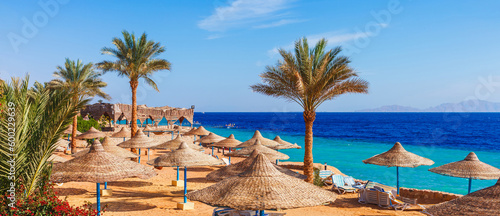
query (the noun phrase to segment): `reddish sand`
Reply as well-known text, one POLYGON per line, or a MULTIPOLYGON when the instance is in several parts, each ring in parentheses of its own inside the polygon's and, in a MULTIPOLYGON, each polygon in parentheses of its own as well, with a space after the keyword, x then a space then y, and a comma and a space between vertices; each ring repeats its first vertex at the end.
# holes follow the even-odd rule
MULTIPOLYGON (((101 197, 102 206, 106 206, 106 211, 104 215, 116 216, 135 215, 188 215, 192 216, 203 215, 212 215, 214 207, 199 202, 195 202, 195 209, 183 211, 176 209, 177 202, 183 202, 183 187, 173 187, 170 182, 176 178, 176 172, 175 168, 166 168, 158 170, 158 176, 147 180, 143 180, 135 178, 125 179, 115 182, 108 183, 108 187, 114 191, 112 197, 101 197)), ((280 211, 286 213, 287 216, 298 216, 313 215, 317 216, 328 215, 423 215, 420 208, 416 207, 402 212, 379 207, 375 205, 368 204, 364 205, 357 202, 357 194, 347 194, 343 195, 338 195, 336 201, 330 205, 286 210, 280 211)), ((69 182, 57 187, 56 190, 59 194, 61 198, 66 198, 71 205, 83 205, 85 201, 96 202, 96 185, 93 183, 79 182, 69 182)), ((215 182, 208 182, 204 177, 209 173, 219 167, 193 167, 188 169, 187 184, 188 192, 190 191, 205 188, 215 182)), ((280 164, 294 165, 300 167, 301 163, 284 162, 280 164)), ((158 151, 150 157, 152 158, 161 155, 163 151, 158 151)), ((143 155, 140 163, 145 164, 147 160, 147 156, 143 155)), ((56 153, 60 156, 70 159, 70 155, 65 155, 61 153, 56 153)), ((238 162, 244 158, 233 158, 231 162, 238 162)), ((328 167, 336 173, 341 173, 336 168, 328 167)), ((179 178, 183 179, 183 172, 181 169, 179 178)), ((206 149, 206 153, 212 152, 206 149)), ((302 172, 300 169, 295 171, 302 172)))

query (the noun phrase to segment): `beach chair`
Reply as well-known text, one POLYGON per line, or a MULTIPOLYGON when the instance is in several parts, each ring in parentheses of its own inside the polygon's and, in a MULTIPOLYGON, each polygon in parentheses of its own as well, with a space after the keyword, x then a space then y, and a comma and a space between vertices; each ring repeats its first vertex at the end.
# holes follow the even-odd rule
POLYGON ((365 187, 366 186, 358 182, 355 182, 353 177, 349 176, 345 176, 344 179, 344 181, 346 185, 357 189, 361 189, 365 187))
POLYGON ((339 194, 343 194, 346 192, 356 192, 356 188, 351 187, 346 185, 344 181, 344 177, 341 175, 333 175, 332 178, 333 183, 332 188, 332 192, 335 188, 339 193, 339 194))
POLYGON ((334 172, 330 170, 320 170, 319 172, 319 176, 320 178, 326 186, 330 186, 334 183, 333 182, 328 180, 328 178, 334 175, 334 172))

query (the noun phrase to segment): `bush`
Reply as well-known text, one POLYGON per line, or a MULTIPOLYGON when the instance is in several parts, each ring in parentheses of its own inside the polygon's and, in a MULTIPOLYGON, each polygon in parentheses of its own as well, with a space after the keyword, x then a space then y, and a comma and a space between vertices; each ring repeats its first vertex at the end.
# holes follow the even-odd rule
POLYGON ((316 168, 314 168, 314 179, 313 184, 320 187, 324 186, 324 183, 322 179, 320 178, 319 173, 320 170, 316 168))
MULTIPOLYGON (((57 197, 57 193, 53 189, 53 185, 45 185, 31 195, 24 198, 20 192, 16 196, 17 200, 14 208, 9 207, 10 200, 7 198, 9 194, 5 194, 0 197, 0 215, 5 216, 25 215, 42 216, 50 215, 65 216, 93 216, 97 215, 97 211, 92 209, 92 203, 88 202, 81 207, 70 206, 66 200, 62 200, 57 197)), ((24 191, 22 185, 17 191, 24 191)), ((103 213, 104 209, 100 212, 103 213)))
POLYGON ((102 129, 101 128, 101 126, 99 122, 91 117, 89 117, 89 120, 84 120, 83 117, 79 116, 78 115, 77 122, 77 130, 83 133, 87 131, 92 127, 93 127, 98 130, 102 129))

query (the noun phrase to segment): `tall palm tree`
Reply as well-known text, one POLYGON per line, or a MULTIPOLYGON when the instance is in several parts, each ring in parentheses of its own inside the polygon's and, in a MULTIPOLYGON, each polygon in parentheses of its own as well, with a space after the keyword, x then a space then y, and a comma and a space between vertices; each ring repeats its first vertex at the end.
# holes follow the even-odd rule
MULTIPOLYGON (((72 101, 76 103, 92 97, 98 96, 106 99, 110 99, 110 96, 102 91, 102 88, 107 86, 107 83, 103 82, 100 77, 100 73, 94 71, 92 62, 84 65, 79 59, 77 62, 67 59, 66 60, 64 67, 58 66, 57 71, 53 73, 53 76, 57 78, 49 82, 48 86, 53 89, 60 89, 65 91, 72 95, 72 101)), ((73 126, 71 144, 71 153, 75 153, 76 149, 76 144, 75 139, 77 127, 77 117, 76 114, 73 118, 73 126)))
POLYGON ((316 117, 316 109, 324 102, 335 98, 340 95, 347 93, 367 93, 368 89, 368 82, 358 78, 357 72, 349 66, 350 61, 347 57, 339 55, 341 48, 337 47, 328 51, 326 50, 327 42, 325 39, 321 39, 312 50, 310 50, 306 37, 295 42, 295 53, 293 54, 282 49, 279 52, 283 59, 274 66, 267 66, 265 72, 260 75, 264 83, 251 86, 252 90, 263 94, 275 97, 282 98, 298 103, 303 109, 303 116, 305 124, 305 138, 304 173, 307 177, 306 182, 313 182, 313 156, 312 152, 313 142, 313 124, 316 117))
MULTIPOLYGON (((157 85, 152 78, 152 76, 155 72, 163 70, 170 70, 171 63, 166 60, 157 58, 166 49, 157 42, 147 39, 147 36, 144 32, 137 41, 134 34, 127 31, 122 31, 123 39, 113 38, 112 42, 115 48, 103 47, 100 53, 110 55, 116 58, 116 61, 104 61, 97 64, 98 68, 102 69, 104 73, 111 71, 117 72, 119 76, 124 76, 129 78, 129 82, 132 92, 132 108, 131 131, 131 135, 134 136, 137 130, 137 101, 136 94, 140 79, 144 80, 149 85, 159 92, 157 85)), ((131 148, 132 152, 136 152, 136 150, 131 148)))

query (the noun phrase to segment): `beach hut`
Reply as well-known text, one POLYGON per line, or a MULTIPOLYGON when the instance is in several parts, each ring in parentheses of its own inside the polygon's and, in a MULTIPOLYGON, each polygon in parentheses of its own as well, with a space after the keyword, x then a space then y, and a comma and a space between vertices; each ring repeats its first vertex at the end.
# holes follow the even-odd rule
POLYGON ((92 126, 89 130, 77 136, 76 135, 76 139, 89 139, 102 138, 106 136, 106 134, 98 130, 93 127, 92 126))
POLYGON ((140 128, 136 133, 134 137, 130 138, 130 139, 119 144, 118 145, 119 147, 126 148, 135 148, 139 149, 138 155, 139 155, 138 159, 138 163, 140 163, 141 148, 149 149, 151 147, 158 145, 158 141, 144 134, 140 128))
POLYGON ((436 216, 441 215, 468 215, 472 216, 483 215, 500 215, 500 180, 498 180, 496 184, 493 186, 480 190, 474 192, 456 199, 450 201, 435 205, 426 208, 425 213, 436 216))
POLYGON ((500 169, 497 168, 480 161, 475 153, 471 151, 464 160, 459 161, 447 164, 430 169, 429 171, 440 174, 450 176, 469 179, 468 194, 472 192, 471 191, 472 179, 480 179, 485 180, 492 179, 496 179, 500 178, 500 169))
MULTIPOLYGON (((198 140, 193 141, 195 142, 199 142, 201 144, 199 145, 204 144, 212 144, 221 141, 225 139, 225 137, 220 136, 214 133, 209 133, 209 135, 203 137, 198 140)), ((214 147, 212 147, 212 155, 214 155, 214 147)))
POLYGON ((254 144, 256 140, 259 140, 261 144, 267 147, 272 147, 280 145, 279 143, 273 140, 265 138, 261 135, 260 131, 256 130, 252 138, 238 145, 236 148, 244 148, 250 146, 254 144))
POLYGON ((414 168, 423 165, 427 165, 429 166, 435 163, 432 160, 422 157, 410 152, 406 151, 400 143, 396 142, 394 146, 388 151, 374 156, 370 158, 362 161, 366 164, 372 164, 382 166, 392 167, 396 167, 397 175, 397 192, 399 195, 399 167, 409 167, 414 168))
POLYGON ((155 166, 162 167, 184 167, 184 203, 178 203, 178 208, 185 210, 194 208, 194 203, 188 203, 186 195, 187 191, 187 167, 198 166, 206 166, 219 165, 224 163, 222 161, 208 155, 202 153, 198 151, 191 149, 186 142, 183 142, 178 149, 172 152, 166 153, 155 159, 151 161, 148 161, 148 164, 155 166))
MULTIPOLYGON (((235 139, 234 135, 232 134, 227 138, 209 145, 208 146, 208 147, 212 147, 212 155, 213 153, 213 147, 216 147, 223 148, 223 155, 224 153, 224 149, 227 148, 229 149, 229 152, 231 152, 231 148, 235 148, 235 147, 243 142, 240 141, 235 139)), ((230 165, 231 158, 229 155, 229 163, 230 165)))
POLYGON ((243 157, 247 157, 251 155, 251 154, 254 150, 258 150, 259 152, 260 153, 266 155, 267 158, 274 160, 280 159, 281 160, 285 160, 289 159, 289 156, 287 155, 271 149, 267 147, 262 145, 259 140, 255 140, 253 145, 247 147, 242 149, 238 150, 225 154, 227 156, 243 157))
POLYGON ((98 140, 95 140, 90 148, 89 153, 65 162, 64 163, 54 164, 52 171, 51 180, 55 182, 61 183, 74 181, 79 182, 91 182, 96 183, 97 203, 97 210, 100 215, 100 184, 106 182, 115 181, 126 178, 135 177, 146 179, 157 175, 153 168, 139 164, 133 162, 113 155, 109 153, 105 152, 101 144, 98 140))
POLYGON ((206 188, 188 193, 187 195, 189 199, 206 203, 215 206, 223 206, 238 210, 251 210, 260 211, 260 215, 264 215, 264 210, 275 209, 287 209, 316 206, 335 201, 336 197, 335 193, 328 191, 297 178, 292 177, 281 172, 276 169, 265 155, 259 153, 251 165, 244 172, 232 177, 223 180, 213 185, 206 188))
MULTIPOLYGON (((101 144, 105 152, 110 153, 114 155, 125 159, 128 158, 136 158, 139 156, 138 155, 119 147, 113 142, 109 136, 106 136, 101 144)), ((84 155, 88 153, 90 149, 84 149, 72 155, 75 157, 79 157, 84 155)))
MULTIPOLYGON (((230 177, 234 176, 243 172, 249 168, 257 156, 258 154, 258 150, 254 150, 250 156, 244 160, 240 162, 226 166, 223 167, 208 174, 206 178, 210 181, 215 181, 217 182, 227 178, 230 177)), ((305 179, 307 177, 294 171, 281 167, 277 165, 273 164, 276 169, 281 172, 287 175, 297 178, 301 179, 305 179)))
POLYGON ((122 138, 124 142, 126 138, 130 138, 131 136, 131 132, 128 128, 124 127, 122 127, 119 132, 117 132, 111 135, 111 137, 122 138))

